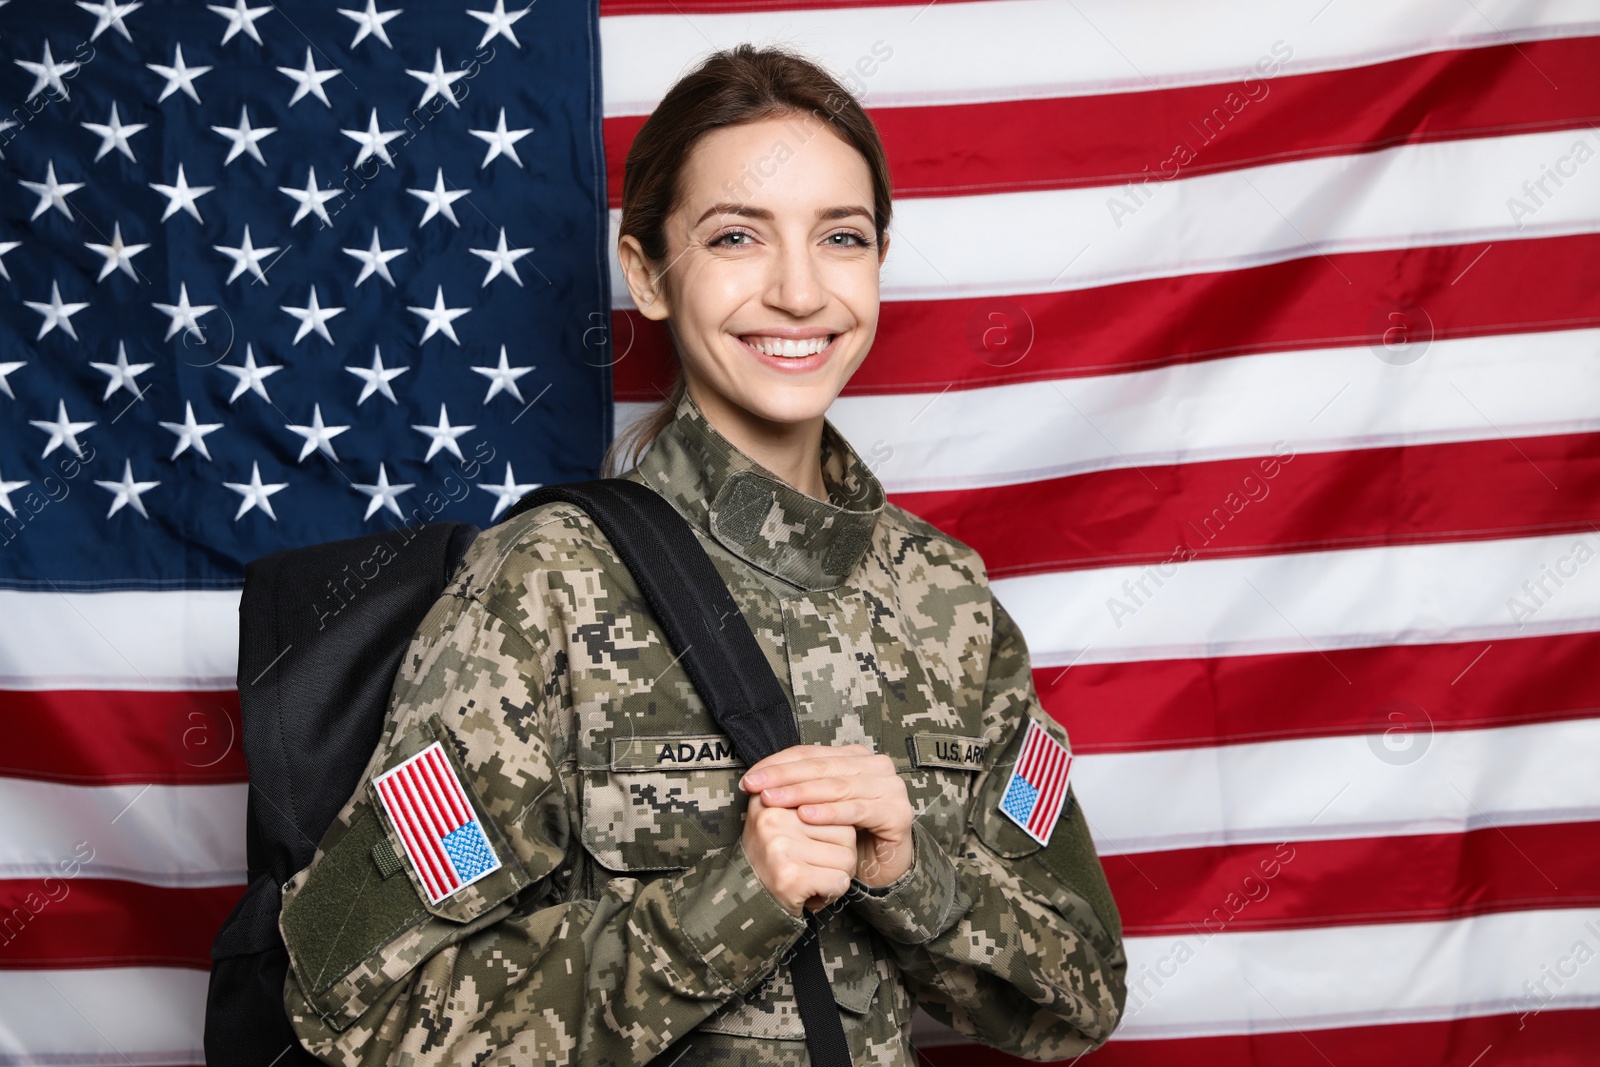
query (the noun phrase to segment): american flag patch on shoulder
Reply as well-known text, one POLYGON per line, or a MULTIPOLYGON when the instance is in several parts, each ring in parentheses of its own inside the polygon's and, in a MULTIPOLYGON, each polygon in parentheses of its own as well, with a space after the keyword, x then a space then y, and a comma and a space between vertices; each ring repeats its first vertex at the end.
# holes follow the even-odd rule
POLYGON ((436 741, 421 752, 374 778, 374 786, 402 841, 406 855, 433 905, 501 868, 502 866, 441 743, 436 741))
POLYGON ((998 804, 999 810, 1042 845, 1047 845, 1067 794, 1068 774, 1072 758, 1068 749, 1053 738, 1043 726, 1030 717, 1024 742, 1011 776, 998 804))

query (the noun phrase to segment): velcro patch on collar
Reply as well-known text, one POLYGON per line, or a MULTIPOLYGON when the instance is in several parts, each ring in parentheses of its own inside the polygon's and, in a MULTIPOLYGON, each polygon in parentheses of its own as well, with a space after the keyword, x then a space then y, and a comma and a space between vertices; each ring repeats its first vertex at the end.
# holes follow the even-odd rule
POLYGON ((613 771, 695 770, 738 767, 745 765, 735 752, 732 742, 727 736, 721 734, 638 737, 611 740, 613 771))
POLYGON ((468 795, 440 742, 436 742, 372 780, 387 814, 399 834, 405 852, 432 904, 437 904, 502 867, 501 861, 493 849, 468 795))
POLYGON ((985 738, 938 733, 920 733, 911 736, 909 740, 913 762, 916 766, 973 771, 982 770, 991 743, 985 738))

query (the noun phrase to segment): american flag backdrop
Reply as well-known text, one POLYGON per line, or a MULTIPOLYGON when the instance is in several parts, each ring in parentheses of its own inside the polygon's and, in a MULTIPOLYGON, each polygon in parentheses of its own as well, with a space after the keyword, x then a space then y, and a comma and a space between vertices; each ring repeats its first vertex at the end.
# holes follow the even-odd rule
MULTIPOLYGON (((239 568, 261 552, 439 516, 487 523, 521 487, 592 475, 603 445, 671 380, 665 334, 630 308, 612 254, 626 147, 662 92, 709 49, 746 41, 787 43, 828 63, 879 123, 895 179, 896 211, 875 349, 830 414, 901 504, 977 548, 1030 645, 1039 697, 1073 738, 1072 775, 1120 906, 1130 961, 1128 1013, 1101 1064, 1592 1064, 1600 1014, 1600 12, 1595 0, 1013 1, 860 4, 642 0, 512 2, 69 3, 14 0, 0 10, 0 444, 0 1064, 198 1064, 209 939, 242 888, 244 792, 233 689, 239 568)), ((930 1026, 923 1053, 937 1063, 1002 1061, 961 1048, 930 1026)))

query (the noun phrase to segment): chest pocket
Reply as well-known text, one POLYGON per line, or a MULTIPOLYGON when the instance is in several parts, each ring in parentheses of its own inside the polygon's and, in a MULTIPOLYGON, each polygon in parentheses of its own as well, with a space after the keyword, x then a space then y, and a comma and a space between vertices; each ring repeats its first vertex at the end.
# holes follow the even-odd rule
POLYGON ((593 751, 605 763, 584 769, 582 837, 585 847, 603 867, 615 871, 673 870, 688 867, 712 850, 734 843, 740 836, 747 799, 737 786, 745 766, 724 734, 698 733, 598 738, 593 751))

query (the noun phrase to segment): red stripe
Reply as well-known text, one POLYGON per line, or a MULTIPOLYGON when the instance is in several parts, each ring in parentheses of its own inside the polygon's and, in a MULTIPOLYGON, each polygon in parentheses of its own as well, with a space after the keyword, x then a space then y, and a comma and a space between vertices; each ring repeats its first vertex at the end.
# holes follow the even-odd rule
POLYGON ((1100 753, 1381 732, 1397 723, 1390 714, 1399 714, 1419 732, 1514 725, 1592 717, 1600 712, 1600 632, 1497 640, 1224 657, 1035 668, 1033 678, 1042 703, 1066 727, 1076 753, 1100 753), (1285 698, 1292 693, 1292 713, 1286 713, 1285 698))
POLYGON ((0 690, 0 720, 5 723, 4 745, 0 745, 0 775, 73 784, 208 784, 246 780, 241 738, 238 699, 236 691, 173 691, 71 690, 37 691, 0 690))
MULTIPOLYGON (((1084 568, 1154 564, 1183 559, 1252 556, 1277 553, 1591 532, 1600 527, 1600 433, 1504 439, 1486 426, 1484 440, 1297 454, 1284 445, 1281 455, 1163 465, 1150 464, 991 488, 892 494, 892 501, 977 550, 993 578, 1084 568)), ((1156 594, 1158 575, 1127 601, 1156 594)))
POLYGON ((1053 827, 1064 795, 1063 787, 1068 756, 1064 749, 1052 746, 1051 759, 1047 775, 1045 795, 1041 803, 1036 809, 1030 821, 1030 826, 1038 837, 1047 837, 1049 828, 1053 827))
POLYGON ((1031 783, 1035 781, 1035 775, 1041 750, 1039 738, 1043 731, 1031 718, 1027 729, 1019 774, 1031 783))
POLYGON ((419 827, 427 836, 431 844, 436 844, 449 830, 438 811, 435 800, 430 794, 418 771, 419 761, 413 760, 402 768, 396 777, 401 783, 419 816, 419 827))
POLYGON ((1035 804, 1028 820, 1028 830, 1039 836, 1039 827, 1048 803, 1058 753, 1041 742, 1040 765, 1037 775, 1029 777, 1036 788, 1035 804))
MULTIPOLYGON (((949 105, 868 108, 889 158, 895 198, 964 195, 1162 181, 1293 160, 1384 149, 1404 144, 1583 127, 1600 120, 1600 37, 1582 37, 1438 52, 1360 67, 1239 82, 1185 86, 1161 90, 949 105)), ((617 116, 604 121, 610 204, 619 208, 627 153, 646 116, 617 116)))
MULTIPOLYGON (((1447 339, 1600 325, 1600 289, 1588 283, 1600 258, 1600 235, 1586 235, 1314 256, 1252 268, 1160 278, 1058 293, 883 303, 874 346, 844 391, 848 395, 898 394, 1130 371, 1260 352, 1382 344, 1391 311, 1422 306, 1427 314, 1409 313, 1417 338, 1447 339)), ((623 401, 654 401, 670 384, 675 366, 665 327, 629 311, 614 312, 614 396, 623 401)))
POLYGON ((1600 905, 1600 822, 1483 828, 1469 832, 1225 846, 1101 857, 1127 935, 1210 934, 1235 931, 1461 919, 1490 913, 1549 908, 1588 908, 1600 905))
POLYGON ((0 880, 0 970, 76 967, 175 966, 209 969, 211 941, 245 889, 237 885, 207 888, 162 888, 126 881, 88 877, 81 874, 72 878, 0 880))
POLYGON ((416 780, 416 762, 402 767, 395 777, 409 807, 419 837, 437 866, 438 882, 446 893, 451 893, 461 885, 461 878, 456 877, 456 867, 445 852, 442 838, 446 836, 426 802, 416 780))
POLYGON ((600 11, 601 18, 632 15, 736 14, 776 10, 788 11, 810 9, 823 9, 925 5, 929 0, 873 0, 869 3, 862 0, 758 0, 645 0, 601 0, 600 11))
POLYGON ((454 824, 452 830, 472 820, 471 812, 466 809, 466 802, 453 771, 445 764, 441 748, 428 751, 426 758, 428 772, 435 788, 444 799, 450 811, 454 824))
MULTIPOLYGON (((1332 1029, 1156 1040, 1131 1040, 1115 1037, 1092 1055, 1092 1067, 1240 1067, 1307 1067, 1333 1064, 1339 1067, 1410 1067, 1593 1067, 1596 1032, 1600 1032, 1600 1009, 1586 1008, 1464 1018, 1443 1022, 1401 1023, 1332 1029)), ((930 1067, 1020 1067, 1028 1062, 976 1045, 919 1048, 919 1059, 930 1067)))
POLYGON ((390 812, 401 832, 416 869, 434 897, 444 897, 449 877, 439 870, 438 860, 433 851, 432 844, 411 805, 397 774, 383 780, 380 788, 390 803, 390 812))

